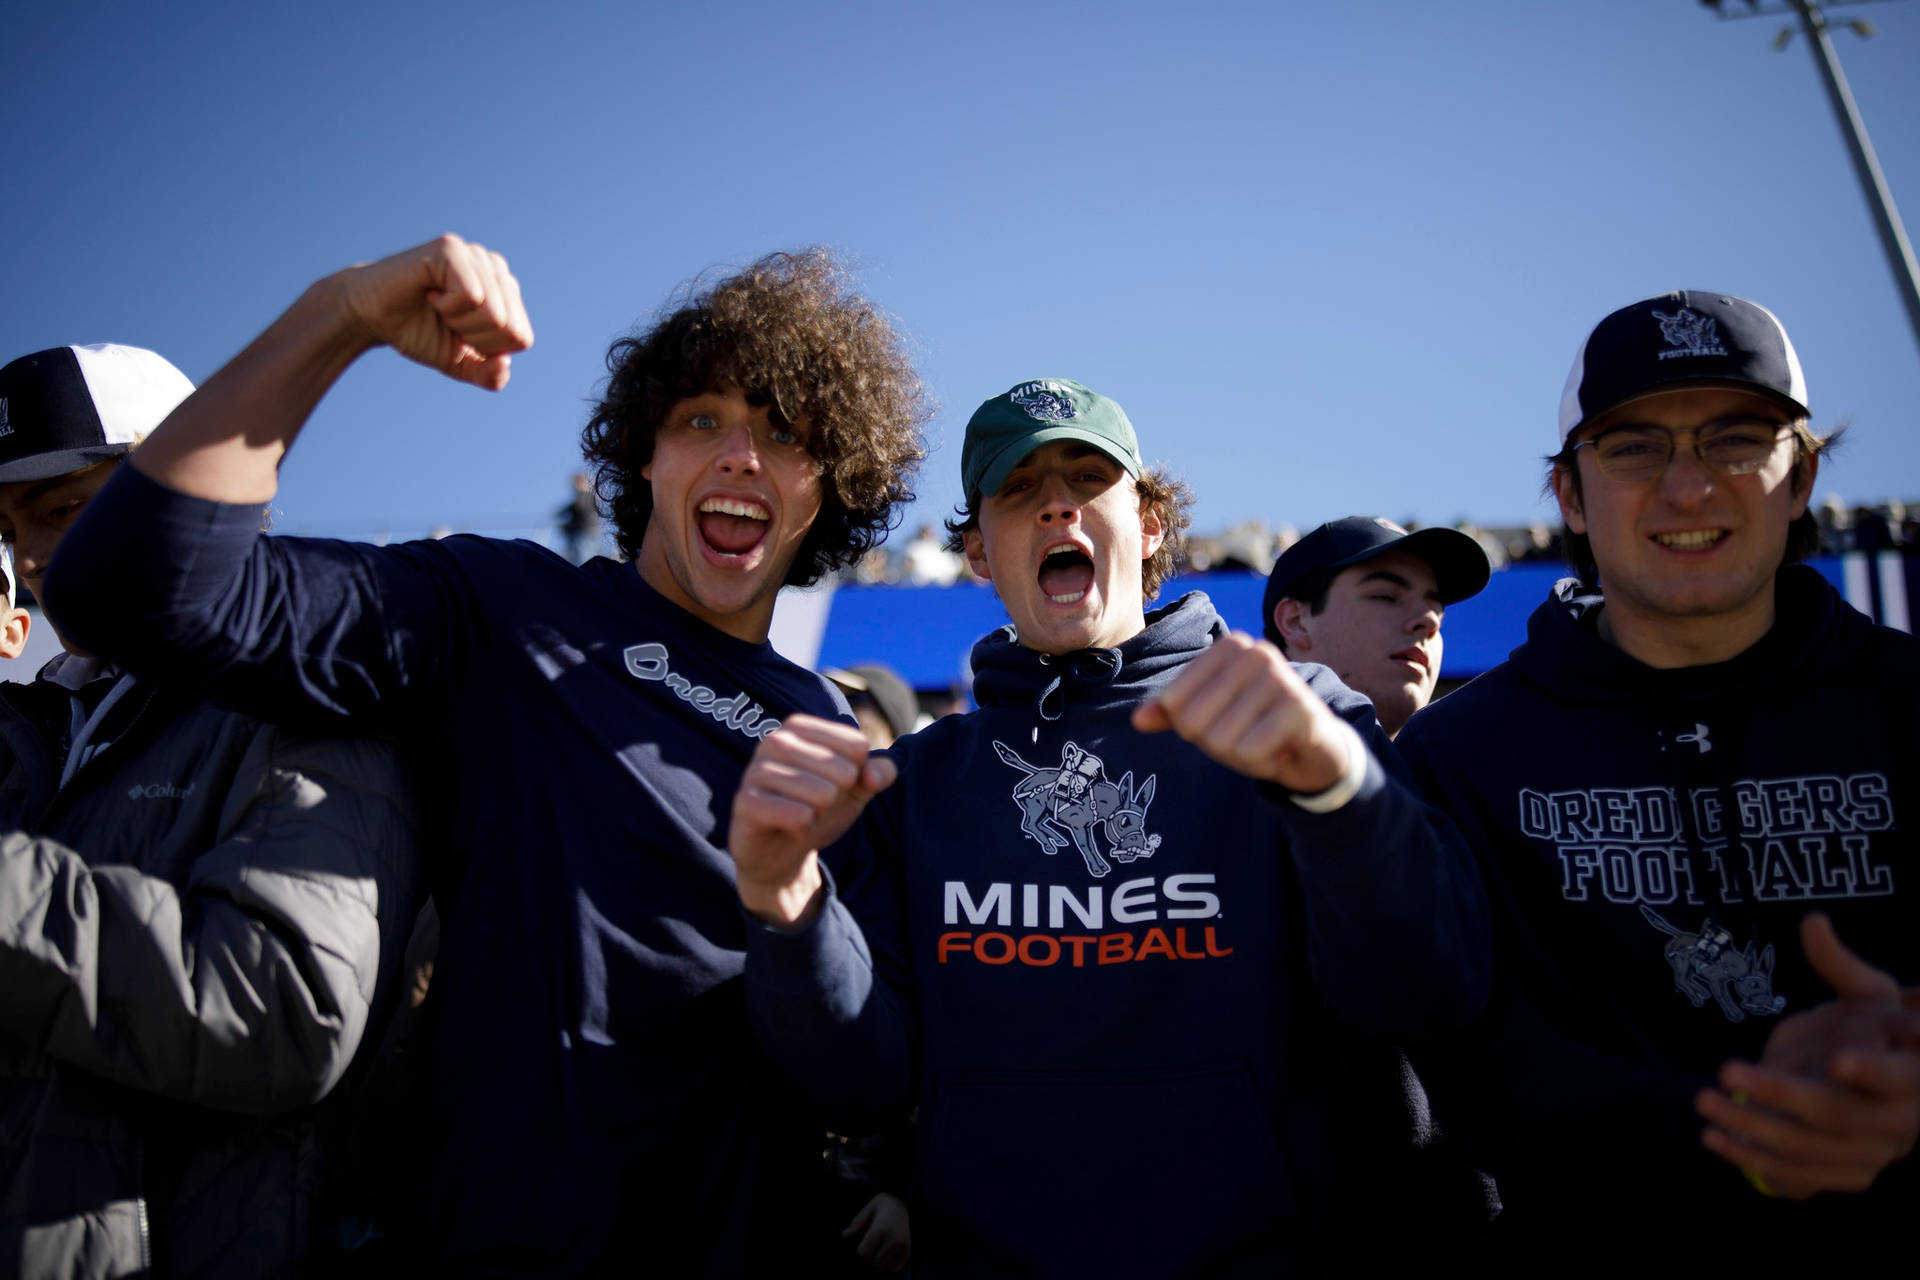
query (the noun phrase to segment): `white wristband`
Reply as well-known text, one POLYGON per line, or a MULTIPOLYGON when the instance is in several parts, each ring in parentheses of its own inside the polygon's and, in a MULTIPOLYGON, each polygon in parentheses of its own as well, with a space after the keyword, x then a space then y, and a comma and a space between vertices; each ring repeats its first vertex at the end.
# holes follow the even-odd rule
POLYGON ((1358 734, 1349 725, 1345 734, 1347 759, 1344 773, 1336 783, 1320 792, 1307 795, 1294 794, 1291 799, 1296 806, 1308 812, 1322 814, 1333 812, 1347 804, 1357 793, 1365 779, 1370 753, 1358 734))

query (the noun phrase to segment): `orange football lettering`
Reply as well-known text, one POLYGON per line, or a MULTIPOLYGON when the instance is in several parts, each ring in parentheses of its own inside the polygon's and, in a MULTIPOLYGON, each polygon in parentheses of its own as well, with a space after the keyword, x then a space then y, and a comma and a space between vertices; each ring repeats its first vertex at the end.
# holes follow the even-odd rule
POLYGON ((1042 933, 1024 935, 1020 940, 1017 948, 1020 961, 1025 965, 1040 967, 1052 966, 1060 959, 1060 947, 1058 942, 1049 935, 1042 933), (1036 958, 1035 951, 1045 948, 1045 959, 1036 958))
POLYGON ((1163 929, 1159 927, 1151 927, 1147 931, 1134 957, 1137 960, 1144 960, 1150 955, 1162 955, 1169 959, 1176 958, 1171 943, 1163 929))
POLYGON ((1002 965, 1012 962, 1015 954, 1015 943, 1010 934, 999 932, 989 932, 980 934, 974 945, 974 953, 983 964, 1002 965), (1002 949, 997 957, 988 954, 988 947, 990 943, 1002 949))

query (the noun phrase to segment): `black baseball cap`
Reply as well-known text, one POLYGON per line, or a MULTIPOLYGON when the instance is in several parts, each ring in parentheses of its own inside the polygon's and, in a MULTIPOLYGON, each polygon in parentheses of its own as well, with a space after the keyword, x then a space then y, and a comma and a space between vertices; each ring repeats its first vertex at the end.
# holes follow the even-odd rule
POLYGON ((857 665, 846 669, 830 668, 821 673, 844 690, 869 698, 897 737, 914 732, 919 714, 919 702, 911 687, 890 667, 878 663, 857 665))
POLYGON ((1450 605, 1479 593, 1490 581, 1491 565, 1484 549, 1471 536, 1449 527, 1429 527, 1411 533, 1386 518, 1355 515, 1324 523, 1297 541, 1280 556, 1272 568, 1263 597, 1263 632, 1270 641, 1280 642, 1272 616, 1277 602, 1294 594, 1292 589, 1311 576, 1347 568, 1393 549, 1404 550, 1426 561, 1433 568, 1442 604, 1450 605))
POLYGON ((1765 307, 1738 297, 1697 291, 1677 291, 1641 301, 1612 313, 1598 324, 1578 351, 1562 395, 1559 416, 1560 445, 1590 420, 1633 399, 1686 386, 1716 386, 1756 392, 1784 404, 1800 418, 1810 417, 1805 377, 1796 353, 1780 321, 1765 307))
POLYGON ((0 368, 0 483, 44 480, 70 473, 126 452, 194 391, 192 383, 166 359, 147 349, 113 344, 56 347, 24 356, 0 368))

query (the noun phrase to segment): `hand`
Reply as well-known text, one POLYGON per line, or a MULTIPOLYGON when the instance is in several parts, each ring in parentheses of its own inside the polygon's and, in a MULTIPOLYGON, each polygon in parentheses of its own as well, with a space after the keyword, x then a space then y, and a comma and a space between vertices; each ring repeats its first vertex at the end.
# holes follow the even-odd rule
POLYGON ((1771 1033, 1759 1064, 1730 1061, 1719 1072, 1722 1091, 1702 1090, 1696 1108, 1711 1123, 1701 1139, 1707 1147, 1775 1194, 1801 1200, 1823 1191, 1863 1192, 1886 1166, 1911 1154, 1920 1135, 1920 1012, 1903 1006, 1904 994, 1890 975, 1873 967, 1842 945, 1825 915, 1814 912, 1802 924, 1802 945, 1815 971, 1834 988, 1839 999, 1785 1018, 1771 1033))
POLYGON ((741 903, 757 918, 777 927, 795 928, 807 923, 818 909, 813 900, 823 882, 816 853, 843 835, 873 796, 892 783, 898 770, 890 759, 871 755, 861 730, 836 722, 798 714, 788 717, 780 729, 761 740, 735 794, 729 841, 741 903))
POLYGON ((886 1192, 878 1192, 865 1204, 841 1233, 843 1238, 859 1238, 855 1249, 859 1257, 875 1268, 897 1274, 905 1271, 911 1256, 909 1209, 900 1199, 886 1192))
POLYGON ((1783 1019, 1770 1034, 1760 1062, 1764 1068, 1817 1080, 1832 1079, 1834 1056, 1846 1050, 1874 1053, 1896 1048, 1920 1049, 1920 1018, 1907 1012, 1920 1013, 1920 1002, 1899 987, 1892 976, 1872 966, 1841 943, 1827 915, 1812 912, 1801 922, 1803 948, 1816 973, 1832 987, 1840 998, 1783 1019))
POLYGON ((1249 777, 1272 781, 1298 794, 1309 795, 1328 789, 1344 776, 1348 758, 1347 738, 1355 732, 1312 693, 1275 646, 1240 633, 1231 633, 1187 666, 1169 685, 1133 712, 1132 725, 1144 733, 1171 729, 1217 761, 1249 777))
POLYGON ((337 276, 348 313, 369 341, 390 346, 403 356, 457 379, 496 391, 504 387, 510 376, 511 353, 531 346, 534 335, 521 299, 519 286, 502 256, 452 235, 445 236, 374 263, 355 266, 337 276))

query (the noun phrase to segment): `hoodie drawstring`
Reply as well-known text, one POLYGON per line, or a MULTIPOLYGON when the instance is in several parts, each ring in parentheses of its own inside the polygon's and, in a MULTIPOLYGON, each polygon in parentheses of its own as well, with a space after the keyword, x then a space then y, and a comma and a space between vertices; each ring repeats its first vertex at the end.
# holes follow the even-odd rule
POLYGON ((1119 649, 1091 649, 1057 658, 1052 655, 1040 654, 1038 660, 1043 667, 1053 668, 1057 664, 1061 668, 1041 690, 1035 702, 1036 713, 1045 721, 1056 722, 1064 714, 1067 700, 1065 683, 1067 675, 1072 674, 1102 682, 1111 682, 1122 669, 1123 661, 1119 649))

